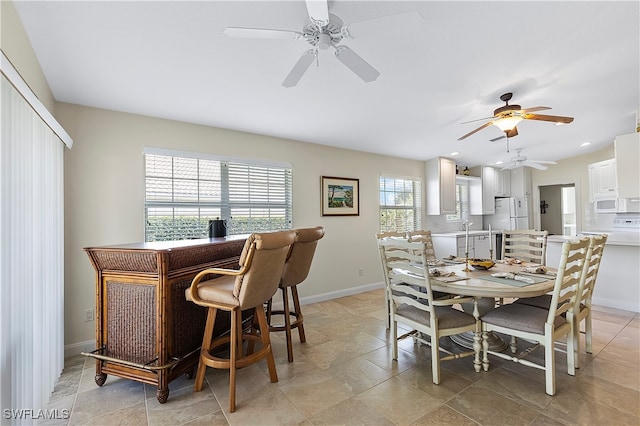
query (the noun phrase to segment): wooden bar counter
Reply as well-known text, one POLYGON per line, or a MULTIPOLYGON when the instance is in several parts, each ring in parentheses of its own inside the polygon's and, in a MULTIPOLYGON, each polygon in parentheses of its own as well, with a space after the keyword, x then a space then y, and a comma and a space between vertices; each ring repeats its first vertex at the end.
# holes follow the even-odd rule
MULTIPOLYGON (((100 387, 104 384, 108 374, 139 381, 157 386, 157 398, 160 403, 166 402, 169 392, 168 383, 183 374, 192 375, 198 362, 199 349, 204 331, 207 309, 186 301, 184 293, 195 275, 203 269, 212 267, 237 268, 240 255, 247 235, 205 239, 127 244, 85 248, 96 273, 96 351, 83 354, 96 358, 96 382, 100 387)), ((216 322, 216 335, 229 330, 229 318, 219 318, 216 322)))

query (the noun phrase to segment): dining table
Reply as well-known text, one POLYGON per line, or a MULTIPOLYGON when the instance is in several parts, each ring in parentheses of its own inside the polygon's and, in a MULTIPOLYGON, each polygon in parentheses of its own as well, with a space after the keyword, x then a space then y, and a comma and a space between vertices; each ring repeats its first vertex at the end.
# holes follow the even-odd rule
MULTIPOLYGON (((495 308, 496 300, 512 299, 541 296, 552 291, 555 283, 556 269, 547 267, 542 268, 546 273, 528 273, 527 269, 535 269, 541 265, 511 259, 503 261, 498 260, 490 269, 475 268, 467 264, 464 258, 438 260, 430 269, 430 281, 432 290, 459 295, 476 297, 475 302, 462 304, 464 311, 479 318, 490 310, 495 308), (511 273, 519 279, 494 277, 494 275, 511 273)), ((474 333, 463 333, 450 337, 456 344, 468 348, 473 348, 474 333)), ((509 346, 498 336, 491 332, 489 339, 490 350, 499 351, 504 350, 509 346)))

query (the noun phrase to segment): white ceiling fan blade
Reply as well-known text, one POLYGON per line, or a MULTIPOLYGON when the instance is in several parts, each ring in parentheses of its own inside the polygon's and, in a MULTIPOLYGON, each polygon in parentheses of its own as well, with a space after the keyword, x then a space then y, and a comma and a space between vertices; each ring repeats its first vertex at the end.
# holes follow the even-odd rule
POLYGON ((504 166, 499 170, 508 170, 517 168, 518 166, 514 164, 508 164, 504 166))
POLYGON ((527 160, 527 161, 532 163, 549 164, 558 164, 554 161, 536 160, 527 160))
POLYGON ((296 85, 299 81, 315 58, 315 53, 313 49, 310 49, 303 54, 294 66, 288 75, 282 83, 282 86, 287 87, 292 87, 296 85))
POLYGON ((374 34, 387 34, 386 30, 396 28, 403 28, 418 25, 424 21, 424 19, 420 13, 416 10, 405 12, 363 20, 351 23, 345 27, 349 38, 354 38, 374 34))
POLYGON ((268 29, 248 28, 236 27, 227 27, 223 32, 226 36, 236 38, 252 38, 275 39, 303 39, 303 34, 295 31, 268 29))
POLYGON ((357 75, 365 82, 370 82, 376 80, 380 73, 363 59, 352 50, 345 46, 337 46, 335 54, 337 59, 341 62, 357 75))
POLYGON ((524 165, 540 170, 546 170, 549 168, 545 166, 540 164, 527 161, 527 162, 524 163, 524 165))
POLYGON ((328 0, 306 0, 306 5, 309 17, 312 22, 319 23, 323 26, 329 24, 328 0))

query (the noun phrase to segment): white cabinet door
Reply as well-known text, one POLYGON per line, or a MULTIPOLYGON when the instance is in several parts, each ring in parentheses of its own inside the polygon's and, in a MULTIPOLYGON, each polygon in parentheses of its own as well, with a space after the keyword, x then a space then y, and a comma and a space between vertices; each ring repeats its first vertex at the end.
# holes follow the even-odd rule
POLYGON ((495 214, 495 175, 496 171, 493 167, 483 166, 482 169, 482 214, 495 214))
POLYGON ((638 164, 640 157, 640 133, 635 133, 616 137, 614 145, 615 147, 615 152, 618 192, 620 198, 640 198, 640 168, 638 164))
POLYGON ((432 235, 432 239, 434 247, 435 254, 437 258, 443 258, 452 255, 457 256, 458 251, 457 244, 457 238, 449 236, 438 236, 432 235))
POLYGON ((487 235, 474 236, 474 258, 489 259, 490 255, 489 250, 489 236, 487 232, 487 235))
POLYGON ((520 167, 511 170, 510 176, 511 196, 514 197, 523 197, 526 195, 531 195, 532 191, 531 174, 531 170, 527 167, 520 167))
POLYGON ((426 188, 426 211, 427 215, 456 214, 456 183, 455 162, 447 158, 439 157, 425 162, 425 175, 427 183, 426 188))
POLYGON ((609 160, 602 161, 595 163, 589 164, 588 168, 589 172, 590 190, 591 201, 593 201, 604 198, 617 198, 617 182, 616 159, 611 159, 609 160))
POLYGON ((511 197, 510 186, 511 180, 511 176, 510 170, 495 170, 495 189, 494 189, 496 197, 511 197))

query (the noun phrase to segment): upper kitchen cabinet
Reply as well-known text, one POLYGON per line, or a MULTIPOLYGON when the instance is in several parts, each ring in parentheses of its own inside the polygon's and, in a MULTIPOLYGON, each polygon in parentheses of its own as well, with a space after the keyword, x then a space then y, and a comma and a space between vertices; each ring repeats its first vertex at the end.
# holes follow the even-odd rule
POLYGON ((510 188, 511 186, 511 170, 501 170, 495 169, 495 181, 494 192, 495 197, 511 197, 511 192, 510 188))
POLYGON ((510 170, 510 187, 511 197, 521 197, 530 196, 532 193, 532 189, 531 170, 527 167, 520 167, 510 170))
POLYGON ((495 185, 496 171, 493 167, 485 166, 481 166, 470 169, 472 173, 481 176, 477 183, 470 182, 470 214, 474 215, 495 214, 495 185))
MULTIPOLYGON (((617 176, 616 167, 616 159, 611 159, 593 163, 588 165, 590 195, 591 201, 593 201, 605 198, 618 198, 618 192, 617 176)), ((635 166, 637 168, 637 162, 635 166)))
POLYGON ((455 162, 451 159, 440 157, 426 161, 425 178, 426 176, 426 215, 456 214, 456 167, 455 162))
POLYGON ((638 162, 640 158, 640 133, 634 133, 616 137, 614 145, 617 174, 617 186, 619 198, 640 198, 640 170, 638 162))

